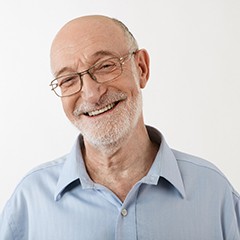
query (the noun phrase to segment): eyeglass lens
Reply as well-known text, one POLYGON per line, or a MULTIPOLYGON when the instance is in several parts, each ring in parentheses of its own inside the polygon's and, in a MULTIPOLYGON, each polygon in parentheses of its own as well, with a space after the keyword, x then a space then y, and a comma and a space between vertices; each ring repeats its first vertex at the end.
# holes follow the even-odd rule
POLYGON ((83 75, 88 74, 89 74, 91 78, 97 82, 101 83, 113 80, 114 79, 121 75, 122 71, 122 68, 121 63, 119 58, 111 58, 106 60, 105 60, 98 63, 86 71, 82 73, 77 73, 60 77, 57 78, 57 86, 54 90, 58 96, 67 96, 72 95, 80 91, 82 87, 82 82, 80 78, 83 78, 83 75))

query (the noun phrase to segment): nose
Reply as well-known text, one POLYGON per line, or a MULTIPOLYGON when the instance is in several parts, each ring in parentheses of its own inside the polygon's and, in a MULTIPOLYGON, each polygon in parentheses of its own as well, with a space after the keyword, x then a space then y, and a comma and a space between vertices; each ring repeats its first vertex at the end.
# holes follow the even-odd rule
POLYGON ((81 76, 83 85, 81 91, 81 95, 84 100, 90 103, 97 103, 101 97, 106 91, 106 87, 104 84, 100 83, 97 82, 93 76, 88 73, 85 74, 81 76))

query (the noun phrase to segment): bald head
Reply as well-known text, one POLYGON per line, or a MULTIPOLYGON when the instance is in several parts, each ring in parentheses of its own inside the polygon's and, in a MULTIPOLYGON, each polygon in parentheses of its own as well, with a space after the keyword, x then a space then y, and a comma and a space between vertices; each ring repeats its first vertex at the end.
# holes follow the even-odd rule
POLYGON ((123 33, 129 42, 129 44, 131 44, 136 48, 138 48, 138 46, 137 42, 135 38, 128 28, 124 23, 117 19, 101 15, 88 15, 90 16, 85 16, 76 18, 70 21, 63 26, 60 30, 58 34, 65 30, 65 28, 68 29, 72 27, 70 26, 77 24, 77 25, 82 23, 85 22, 89 22, 89 24, 102 23, 107 25, 115 23, 113 24, 115 24, 122 29, 123 33))
POLYGON ((97 19, 95 20, 99 19, 100 20, 101 18, 106 20, 111 21, 120 27, 123 31, 123 34, 124 32, 126 38, 128 38, 130 44, 131 42, 133 46, 134 45, 137 49, 138 45, 137 47, 137 42, 135 38, 128 28, 124 23, 119 20, 115 18, 111 18, 106 16, 100 15, 93 15, 91 16, 80 17, 74 20, 80 20, 84 18, 88 19, 90 18, 97 19))
POLYGON ((74 19, 69 22, 63 26, 57 34, 52 44, 51 51, 51 64, 53 72, 55 72, 56 62, 59 58, 63 59, 63 52, 64 54, 64 58, 69 58, 75 54, 83 54, 82 58, 87 59, 88 55, 92 54, 93 51, 105 50, 114 51, 121 53, 125 53, 126 50, 130 51, 134 51, 138 48, 137 43, 133 35, 123 23, 119 20, 99 15, 93 15, 89 16, 85 16, 74 19))

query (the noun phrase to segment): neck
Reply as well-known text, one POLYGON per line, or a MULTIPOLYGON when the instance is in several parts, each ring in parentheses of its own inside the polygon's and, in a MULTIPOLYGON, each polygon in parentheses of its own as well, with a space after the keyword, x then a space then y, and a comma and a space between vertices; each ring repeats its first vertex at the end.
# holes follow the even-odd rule
POLYGON ((101 184, 107 187, 111 190, 123 201, 133 186, 137 182, 146 175, 150 168, 158 150, 158 147, 155 143, 151 142, 144 124, 141 124, 129 134, 127 138, 118 145, 109 146, 107 151, 106 147, 100 148, 96 148, 92 146, 85 142, 84 157, 85 162, 87 170, 90 176, 94 182, 101 184))

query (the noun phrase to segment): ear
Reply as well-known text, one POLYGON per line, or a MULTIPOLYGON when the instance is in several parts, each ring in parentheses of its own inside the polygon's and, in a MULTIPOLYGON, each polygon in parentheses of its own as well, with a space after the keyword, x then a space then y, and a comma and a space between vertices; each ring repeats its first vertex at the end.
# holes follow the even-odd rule
POLYGON ((135 61, 136 59, 136 66, 139 73, 139 75, 140 87, 143 88, 145 87, 147 82, 149 78, 150 68, 149 70, 149 65, 150 61, 148 53, 145 49, 141 49, 136 52, 135 61))

